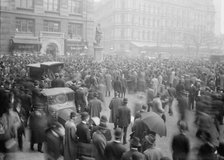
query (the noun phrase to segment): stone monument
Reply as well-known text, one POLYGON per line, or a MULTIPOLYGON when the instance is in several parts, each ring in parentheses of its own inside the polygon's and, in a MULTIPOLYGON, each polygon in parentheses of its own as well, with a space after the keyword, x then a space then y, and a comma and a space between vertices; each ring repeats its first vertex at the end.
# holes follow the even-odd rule
POLYGON ((95 38, 94 49, 94 58, 95 62, 98 62, 99 63, 103 61, 103 48, 101 44, 101 40, 103 35, 100 24, 98 24, 96 28, 95 38))

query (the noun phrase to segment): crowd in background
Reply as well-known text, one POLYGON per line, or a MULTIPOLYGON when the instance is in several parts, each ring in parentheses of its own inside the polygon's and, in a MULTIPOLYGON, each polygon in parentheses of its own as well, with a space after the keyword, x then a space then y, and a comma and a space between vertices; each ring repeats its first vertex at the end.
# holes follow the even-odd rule
POLYGON ((224 107, 223 104, 224 99, 223 95, 224 85, 224 65, 220 64, 212 64, 211 62, 198 59, 188 59, 184 58, 168 59, 150 59, 146 57, 133 58, 118 56, 106 56, 103 62, 99 63, 94 62, 92 57, 86 56, 60 57, 28 55, 26 56, 3 56, 0 60, 0 86, 0 115, 2 124, 7 124, 8 128, 1 124, 0 131, 0 136, 1 146, 1 152, 6 153, 12 144, 12 140, 8 145, 4 143, 13 138, 17 138, 20 151, 23 149, 23 137, 25 134, 25 128, 29 127, 31 131, 30 149, 34 151, 34 144, 38 143, 38 151, 43 152, 42 142, 46 142, 46 159, 57 159, 63 155, 65 160, 76 159, 74 158, 84 159, 82 148, 88 152, 92 146, 82 144, 91 144, 95 145, 94 157, 98 160, 104 159, 119 160, 133 159, 148 160, 167 160, 168 158, 164 157, 161 150, 155 147, 155 143, 156 133, 145 129, 138 123, 141 118, 141 112, 153 112, 159 115, 165 123, 166 119, 164 108, 168 106, 170 115, 173 116, 172 105, 174 98, 178 101, 179 120, 177 125, 181 133, 173 137, 172 144, 173 160, 185 160, 190 152, 190 145, 189 138, 184 134, 187 130, 188 126, 186 119, 186 110, 195 111, 196 115, 195 124, 199 127, 196 136, 203 142, 198 152, 198 158, 203 160, 207 159, 212 160, 224 159, 223 143, 217 138, 221 135, 220 128, 223 122, 224 107), (55 117, 49 117, 41 108, 39 102, 39 97, 42 89, 56 87, 69 87, 75 91, 75 103, 77 108, 77 112, 81 115, 81 123, 75 124, 77 113, 71 113, 69 121, 63 126, 55 120, 55 117), (47 61, 57 61, 64 62, 64 67, 59 69, 58 72, 53 74, 45 73, 41 76, 39 81, 30 79, 29 74, 29 70, 26 66, 32 63, 46 62, 47 61), (147 101, 142 105, 138 106, 133 114, 128 106, 128 99, 125 98, 127 93, 132 94, 139 92, 146 93, 147 101), (109 97, 113 96, 109 106, 111 113, 109 120, 106 116, 99 116, 105 104, 105 96, 109 97), (131 137, 129 150, 125 146, 127 143, 127 129, 130 125, 131 121, 131 116, 134 116, 134 127, 132 128, 133 134, 131 137), (112 141, 112 136, 111 131, 106 127, 109 122, 114 124, 114 134, 115 140, 112 141), (88 123, 92 117, 98 117, 100 120, 100 124, 88 123), (60 147, 54 148, 55 145, 60 147))

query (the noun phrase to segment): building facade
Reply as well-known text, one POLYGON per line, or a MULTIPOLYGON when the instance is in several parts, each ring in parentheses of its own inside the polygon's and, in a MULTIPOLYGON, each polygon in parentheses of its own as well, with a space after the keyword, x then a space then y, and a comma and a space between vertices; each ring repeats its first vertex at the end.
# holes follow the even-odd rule
POLYGON ((222 0, 213 0, 215 9, 215 35, 220 36, 221 32, 221 25, 222 21, 221 17, 222 19, 222 13, 221 15, 222 11, 222 0))
POLYGON ((215 14, 214 7, 212 0, 144 0, 105 0, 96 4, 95 16, 96 14, 96 23, 100 23, 104 34, 103 38, 105 49, 109 51, 121 51, 130 52, 136 46, 141 49, 150 48, 151 50, 160 48, 174 48, 186 46, 191 38, 191 44, 194 41, 200 41, 206 36, 214 33, 214 18, 215 14))
POLYGON ((93 11, 94 0, 0 0, 0 54, 15 53, 40 53, 44 54, 46 53, 60 55, 76 53, 79 53, 88 48, 92 46, 94 38, 94 30, 93 11))

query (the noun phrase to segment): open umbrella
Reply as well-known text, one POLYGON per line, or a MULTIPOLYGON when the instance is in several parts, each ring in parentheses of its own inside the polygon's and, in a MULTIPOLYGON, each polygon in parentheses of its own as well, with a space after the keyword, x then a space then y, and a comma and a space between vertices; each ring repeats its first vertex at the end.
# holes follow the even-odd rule
POLYGON ((165 123, 161 117, 157 114, 153 112, 146 112, 141 114, 142 118, 142 122, 152 131, 158 134, 162 137, 162 136, 166 136, 167 135, 167 131, 165 123))

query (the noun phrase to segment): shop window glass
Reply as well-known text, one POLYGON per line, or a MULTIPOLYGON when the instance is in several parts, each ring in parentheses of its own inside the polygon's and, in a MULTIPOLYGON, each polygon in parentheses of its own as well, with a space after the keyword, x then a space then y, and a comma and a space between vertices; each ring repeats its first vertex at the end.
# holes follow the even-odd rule
POLYGON ((76 38, 80 38, 80 40, 83 36, 82 37, 83 33, 83 25, 82 24, 74 23, 69 23, 68 28, 68 34, 69 38, 73 39, 76 38))
POLYGON ((44 31, 53 32, 60 32, 60 26, 59 22, 48 21, 44 21, 44 31))
POLYGON ((34 20, 27 19, 17 18, 16 21, 16 32, 23 33, 34 33, 34 26, 35 28, 34 24, 34 20))

